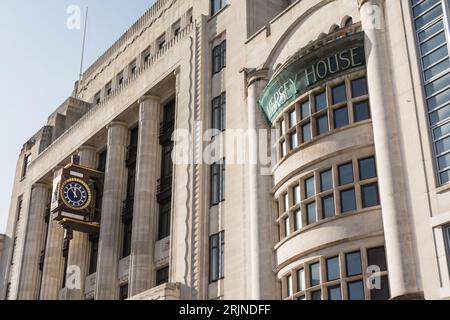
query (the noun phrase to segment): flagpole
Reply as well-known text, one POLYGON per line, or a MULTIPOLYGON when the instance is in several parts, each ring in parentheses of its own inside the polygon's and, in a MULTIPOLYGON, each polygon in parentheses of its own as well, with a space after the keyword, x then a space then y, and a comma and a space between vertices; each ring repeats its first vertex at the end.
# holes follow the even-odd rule
POLYGON ((80 68, 79 79, 79 83, 81 83, 83 75, 83 66, 85 49, 86 35, 87 31, 88 13, 89 11, 87 6, 86 8, 86 12, 85 19, 83 36, 82 47, 81 57, 80 68))

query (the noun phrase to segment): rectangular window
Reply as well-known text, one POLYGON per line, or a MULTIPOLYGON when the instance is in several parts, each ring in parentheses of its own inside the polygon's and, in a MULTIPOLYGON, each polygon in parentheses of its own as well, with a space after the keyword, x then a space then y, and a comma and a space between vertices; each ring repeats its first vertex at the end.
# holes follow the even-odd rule
POLYGON ((380 204, 379 196, 378 191, 378 184, 376 183, 372 183, 374 184, 365 185, 361 187, 362 200, 362 204, 363 208, 367 208, 377 206, 380 204))
POLYGON ((305 271, 303 268, 297 271, 298 291, 304 291, 306 288, 305 275, 305 271))
POLYGON ((280 153, 281 151, 281 156, 282 158, 286 156, 287 154, 287 145, 286 141, 282 141, 281 144, 281 148, 280 153))
POLYGON ((332 171, 331 169, 320 173, 321 191, 322 192, 327 191, 333 189, 333 180, 332 171))
POLYGON ((318 112, 327 108, 327 99, 326 92, 324 92, 315 96, 315 102, 316 112, 318 112))
POLYGON ((307 221, 308 225, 315 224, 313 223, 317 222, 316 205, 316 203, 314 202, 309 204, 308 204, 306 208, 307 210, 307 221))
POLYGON ((354 282, 348 283, 348 296, 349 300, 365 300, 364 289, 363 281, 358 281, 354 282))
POLYGON ((289 219, 288 217, 284 219, 284 227, 285 229, 284 228, 285 237, 288 237, 290 234, 290 226, 289 219))
POLYGON ((307 118, 311 115, 310 106, 310 102, 308 101, 301 103, 301 112, 302 120, 306 119, 307 118))
POLYGON ((382 276, 380 280, 380 288, 375 288, 370 291, 371 300, 389 300, 390 298, 390 292, 388 278, 387 276, 382 276))
POLYGON ((340 197, 341 195, 341 211, 342 213, 346 213, 351 212, 356 210, 356 200, 355 189, 353 188, 341 192, 340 197))
POLYGON ((136 75, 137 69, 137 65, 136 61, 133 61, 129 66, 129 72, 130 76, 132 76, 136 75))
POLYGON ((337 255, 336 257, 330 258, 326 260, 327 268, 327 281, 333 281, 341 278, 340 275, 339 257, 337 255))
POLYGON ((344 102, 347 100, 346 93, 346 89, 345 84, 342 84, 333 88, 332 89, 332 96, 333 104, 336 104, 344 102))
POLYGON ((211 167, 211 202, 212 206, 216 205, 225 200, 225 193, 224 195, 225 187, 225 160, 220 161, 222 162, 214 163, 211 167))
POLYGON ((95 94, 94 98, 94 102, 97 106, 101 101, 101 92, 99 92, 95 94))
POLYGON ((90 259, 89 270, 89 275, 96 273, 97 269, 98 250, 99 248, 99 238, 97 237, 93 237, 90 239, 91 245, 90 259))
POLYGON ((151 53, 150 47, 148 47, 143 53, 143 55, 142 53, 143 59, 144 65, 145 65, 150 61, 151 53))
POLYGON ((362 273, 361 255, 360 251, 356 251, 356 252, 349 253, 345 255, 346 259, 346 263, 347 277, 353 277, 351 276, 361 275, 362 273))
POLYGON ((356 122, 360 122, 371 118, 370 110, 368 102, 362 102, 360 103, 355 103, 354 106, 354 121, 356 122))
POLYGON ((289 113, 289 127, 292 128, 297 124, 297 114, 295 109, 289 113))
POLYGON ((360 180, 365 180, 377 177, 377 174, 375 160, 374 156, 369 158, 359 160, 359 170, 360 180))
POLYGON ((376 248, 372 248, 367 250, 368 265, 371 266, 378 266, 380 269, 380 271, 387 271, 387 266, 386 262, 385 249, 384 247, 378 247, 376 248))
POLYGON ((211 15, 213 15, 217 13, 219 11, 226 5, 227 1, 228 0, 211 0, 211 15))
POLYGON ((213 48, 213 74, 219 73, 222 69, 226 67, 226 41, 225 39, 222 43, 213 48))
POLYGON ((306 199, 313 197, 315 194, 315 184, 314 177, 312 177, 310 178, 305 180, 304 184, 305 186, 305 195, 306 199))
POLYGON ((311 300, 314 301, 318 301, 322 300, 322 295, 321 290, 317 290, 319 291, 315 291, 311 293, 311 300))
POLYGON ((313 287, 319 285, 320 285, 321 281, 320 272, 320 263, 316 263, 311 265, 310 266, 310 286, 313 287))
POLYGON ((302 142, 305 143, 311 140, 312 138, 311 129, 311 125, 312 124, 308 123, 302 126, 302 142))
POLYGON ((338 167, 339 177, 339 185, 341 186, 353 183, 354 181, 353 167, 352 163, 346 163, 348 164, 341 165, 338 167))
POLYGON ((163 49, 166 45, 166 35, 164 34, 160 36, 157 41, 157 46, 159 51, 163 49))
POLYGON ((299 185, 298 185, 293 188, 294 204, 295 205, 299 204, 301 200, 300 187, 299 185))
POLYGON ((120 300, 124 300, 128 299, 128 291, 129 287, 128 284, 125 284, 120 286, 119 294, 119 298, 120 300))
POLYGON ((336 285, 328 288, 328 300, 334 301, 335 300, 342 300, 341 290, 341 286, 340 285, 336 285))
POLYGON ((343 108, 336 109, 333 111, 334 117, 334 125, 335 129, 338 129, 349 125, 349 122, 348 111, 347 107, 343 107, 343 108))
POLYGON ((179 34, 181 30, 181 21, 179 20, 174 24, 172 26, 172 33, 174 38, 176 38, 179 34))
POLYGON ((215 130, 223 131, 225 130, 226 114, 226 95, 227 94, 223 93, 221 95, 213 99, 212 104, 212 129, 217 129, 215 130))
POLYGON ((123 71, 121 72, 117 75, 117 82, 118 86, 121 86, 124 82, 124 75, 123 71))
POLYGON ((22 169, 22 178, 24 178, 27 174, 28 168, 31 162, 31 154, 27 154, 29 155, 25 155, 23 162, 22 169))
POLYGON ((293 132, 289 135, 289 137, 291 150, 296 149, 298 146, 298 139, 297 132, 295 131, 293 132))
POLYGON ((317 118, 316 123, 317 136, 319 136, 328 132, 329 130, 328 120, 328 116, 326 115, 317 118))
POLYGON ((292 276, 290 275, 289 274, 286 278, 287 292, 287 296, 289 297, 293 295, 293 285, 292 276))
POLYGON ((124 235, 122 253, 122 258, 125 258, 129 256, 131 252, 132 229, 132 221, 128 221, 128 222, 124 224, 124 235))
POLYGON ((211 236, 210 239, 210 255, 209 260, 210 278, 210 282, 215 282, 224 277, 224 259, 225 239, 225 235, 223 231, 219 233, 211 236))
POLYGON ((168 203, 160 204, 159 221, 158 241, 159 240, 161 240, 169 236, 170 236, 170 224, 171 216, 170 218, 171 212, 171 202, 166 202, 168 203))
POLYGON ((364 96, 368 94, 367 84, 367 80, 364 76, 364 78, 357 79, 352 81, 352 97, 355 98, 362 96, 364 96))
POLYGON ((334 196, 332 195, 325 197, 322 200, 322 213, 323 219, 331 218, 335 216, 334 196))
POLYGON ((168 266, 161 269, 157 270, 156 275, 156 285, 158 286, 163 284, 168 283, 169 279, 169 268, 168 266))
POLYGON ((301 230, 303 226, 301 210, 299 209, 294 212, 295 222, 295 230, 301 230))
POLYGON ((112 92, 112 82, 109 82, 105 87, 105 94, 106 96, 110 96, 112 92))
POLYGON ((287 212, 288 211, 290 206, 289 203, 289 198, 288 193, 287 193, 283 195, 284 212, 287 212))

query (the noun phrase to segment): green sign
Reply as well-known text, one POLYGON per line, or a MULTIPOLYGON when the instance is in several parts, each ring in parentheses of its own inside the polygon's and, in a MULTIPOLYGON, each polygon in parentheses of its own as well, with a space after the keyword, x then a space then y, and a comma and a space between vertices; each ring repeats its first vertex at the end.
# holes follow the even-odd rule
POLYGON ((362 67, 366 65, 364 46, 364 39, 361 34, 357 34, 357 42, 353 41, 343 49, 342 43, 345 39, 338 40, 331 44, 331 48, 339 48, 331 54, 327 55, 319 59, 301 58, 284 68, 268 85, 264 91, 259 102, 261 107, 270 123, 273 124, 273 122, 281 112, 300 96, 319 84, 336 77, 362 67))

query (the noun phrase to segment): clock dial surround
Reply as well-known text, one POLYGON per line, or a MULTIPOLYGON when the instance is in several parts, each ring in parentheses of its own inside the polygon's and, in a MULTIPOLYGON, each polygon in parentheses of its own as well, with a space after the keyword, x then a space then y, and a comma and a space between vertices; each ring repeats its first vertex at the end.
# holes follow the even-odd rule
POLYGON ((80 211, 85 209, 91 204, 92 194, 88 185, 83 181, 79 179, 73 178, 67 180, 61 185, 60 190, 60 195, 65 205, 74 210, 80 211))

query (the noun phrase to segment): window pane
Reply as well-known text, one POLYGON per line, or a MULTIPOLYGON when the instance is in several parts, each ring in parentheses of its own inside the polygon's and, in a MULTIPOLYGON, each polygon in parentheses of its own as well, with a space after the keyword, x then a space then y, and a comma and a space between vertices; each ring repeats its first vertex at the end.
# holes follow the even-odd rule
POLYGON ((290 234, 290 227, 289 218, 285 218, 284 221, 285 231, 285 235, 287 238, 290 234))
POLYGON ((450 182, 450 170, 445 172, 444 172, 440 174, 440 176, 441 184, 445 184, 449 182, 450 182))
POLYGON ((423 63, 423 68, 426 69, 432 65, 436 63, 444 58, 448 56, 448 50, 446 45, 443 46, 430 54, 429 54, 422 59, 423 63))
POLYGON ((290 145, 291 149, 296 149, 298 146, 298 139, 297 134, 294 130, 294 132, 290 134, 290 145))
POLYGON ((311 295, 311 300, 315 301, 319 301, 322 300, 321 292, 320 290, 318 291, 312 292, 311 295))
POLYGON ((289 204, 289 198, 288 193, 287 193, 283 195, 284 207, 284 212, 288 211, 289 207, 290 207, 289 204))
POLYGON ((298 287, 299 291, 304 291, 306 288, 305 275, 305 271, 304 269, 300 269, 299 271, 298 269, 297 275, 298 283, 298 287))
POLYGON ((294 205, 299 204, 301 200, 300 190, 300 186, 296 186, 293 188, 294 200, 294 205))
POLYGON ((310 286, 312 287, 318 285, 320 285, 321 281, 320 276, 320 263, 316 263, 311 265, 310 266, 310 286))
POLYGON ((334 125, 335 129, 337 129, 343 127, 350 125, 349 124, 348 110, 347 107, 343 107, 345 108, 342 108, 334 110, 334 125))
POLYGON ((165 267, 165 268, 158 270, 157 272, 156 279, 157 277, 156 282, 157 286, 161 285, 168 282, 169 274, 169 267, 165 267))
POLYGON ((305 119, 311 115, 310 109, 310 105, 309 101, 305 101, 307 102, 303 102, 301 105, 302 119, 305 119))
POLYGON ((433 67, 424 72, 425 78, 426 82, 427 81, 436 76, 445 70, 447 70, 450 66, 450 61, 449 59, 445 59, 445 60, 441 62, 433 67))
POLYGON ((364 286, 362 281, 356 281, 358 282, 349 283, 348 286, 348 292, 349 300, 365 300, 364 290, 364 286))
POLYGON ((280 127, 281 135, 284 135, 286 132, 286 127, 285 122, 286 121, 282 120, 280 122, 280 127))
POLYGON ((450 122, 448 122, 448 123, 441 126, 435 129, 434 128, 433 134, 434 132, 434 138, 437 139, 441 138, 446 135, 450 134, 450 122))
POLYGON ((361 257, 361 253, 359 251, 355 252, 346 254, 346 258, 347 274, 348 277, 359 275, 363 274, 362 273, 361 257))
POLYGON ((311 140, 312 139, 311 130, 311 124, 309 123, 303 126, 302 125, 302 130, 303 142, 307 142, 311 140))
POLYGON ((332 195, 322 199, 322 204, 323 218, 325 219, 330 218, 335 216, 334 195, 333 197, 332 195))
MULTIPOLYGON (((419 41, 422 42, 428 38, 442 30, 444 27, 442 20, 428 27, 419 33, 419 41)), ((441 0, 437 0, 439 1, 441 0)))
POLYGON ((369 104, 368 102, 364 102, 360 103, 354 104, 354 121, 357 122, 363 121, 371 118, 369 104))
POLYGON ((303 226, 302 219, 301 210, 296 210, 294 214, 295 218, 295 230, 300 230, 303 226))
POLYGON ((436 109, 437 108, 442 106, 450 101, 450 89, 448 89, 438 94, 427 100, 427 103, 429 111, 432 111, 436 109))
POLYGON ((364 76, 364 78, 357 79, 352 81, 352 97, 354 98, 366 95, 368 94, 367 84, 367 80, 364 76))
POLYGON ((210 237, 210 281, 213 282, 218 280, 219 278, 219 235, 217 234, 210 237))
POLYGON ((342 300, 341 292, 341 288, 340 285, 336 285, 338 286, 329 287, 328 290, 328 300, 342 300))
POLYGON ((381 280, 380 283, 381 285, 379 289, 377 288, 371 290, 371 300, 388 300, 390 299, 389 286, 389 282, 387 276, 383 276, 380 280, 381 280))
POLYGON ((329 171, 325 171, 320 174, 321 184, 321 192, 322 192, 333 189, 333 183, 332 170, 327 170, 329 171))
POLYGON ((341 212, 344 213, 351 212, 356 210, 356 203, 355 190, 353 189, 348 189, 350 190, 342 191, 341 194, 341 212))
POLYGON ((374 184, 366 185, 361 187, 363 206, 363 208, 367 208, 379 205, 378 184, 374 184))
POLYGON ((315 223, 317 221, 316 212, 316 203, 314 202, 307 205, 307 220, 308 225, 315 223))
POLYGON ((379 248, 375 248, 369 249, 367 251, 368 261, 368 265, 371 266, 377 266, 379 267, 381 271, 387 271, 387 266, 386 262, 385 249, 384 247, 377 247, 379 248))
POLYGON ((436 143, 436 150, 437 154, 441 154, 449 150, 450 150, 450 137, 448 137, 436 143))
POLYGON ((327 281, 333 281, 339 279, 340 279, 340 272, 339 261, 339 257, 334 257, 326 260, 327 266, 327 281))
POLYGON ((328 116, 326 115, 319 118, 317 118, 317 135, 320 135, 328 132, 329 131, 328 122, 328 116))
POLYGON ((413 14, 414 12, 414 16, 418 16, 420 15, 432 7, 437 3, 441 1, 442 0, 429 0, 421 3, 414 7, 413 14))
POLYGON ((446 41, 445 34, 445 33, 443 30, 442 32, 430 39, 423 43, 420 47, 422 55, 424 55, 426 54, 438 46, 446 41))
POLYGON ((346 93, 346 89, 345 84, 344 84, 337 86, 332 89, 332 96, 333 104, 337 104, 343 102, 344 102, 347 100, 346 93))
POLYGON ((432 95, 437 92, 442 90, 450 85, 450 73, 447 74, 440 78, 435 80, 427 85, 425 87, 427 97, 432 95))
POLYGON ((315 188, 314 177, 308 178, 310 179, 305 180, 305 194, 306 198, 309 198, 314 196, 315 194, 315 188))
POLYGON ((441 15, 442 15, 442 8, 441 6, 437 6, 437 7, 433 9, 429 12, 417 19, 415 23, 416 29, 420 29, 421 28, 441 15))
POLYGON ((285 157, 287 153, 287 146, 286 141, 282 141, 281 144, 281 157, 285 157))
POLYGON ((315 96, 315 100, 316 112, 323 110, 327 108, 327 103, 326 92, 324 92, 320 94, 315 96))
POLYGON ((295 110, 289 113, 289 126, 290 128, 294 127, 297 123, 297 118, 296 114, 297 114, 295 110))
POLYGON ((293 295, 293 288, 292 277, 293 276, 289 275, 286 280, 287 282, 287 295, 288 297, 293 295))
POLYGON ((374 156, 369 158, 360 160, 359 161, 360 180, 365 180, 369 179, 374 178, 377 176, 376 169, 375 160, 374 156))
POLYGON ((341 165, 338 167, 339 175, 339 182, 340 186, 346 185, 354 182, 353 167, 352 163, 348 163, 348 164, 341 165))

